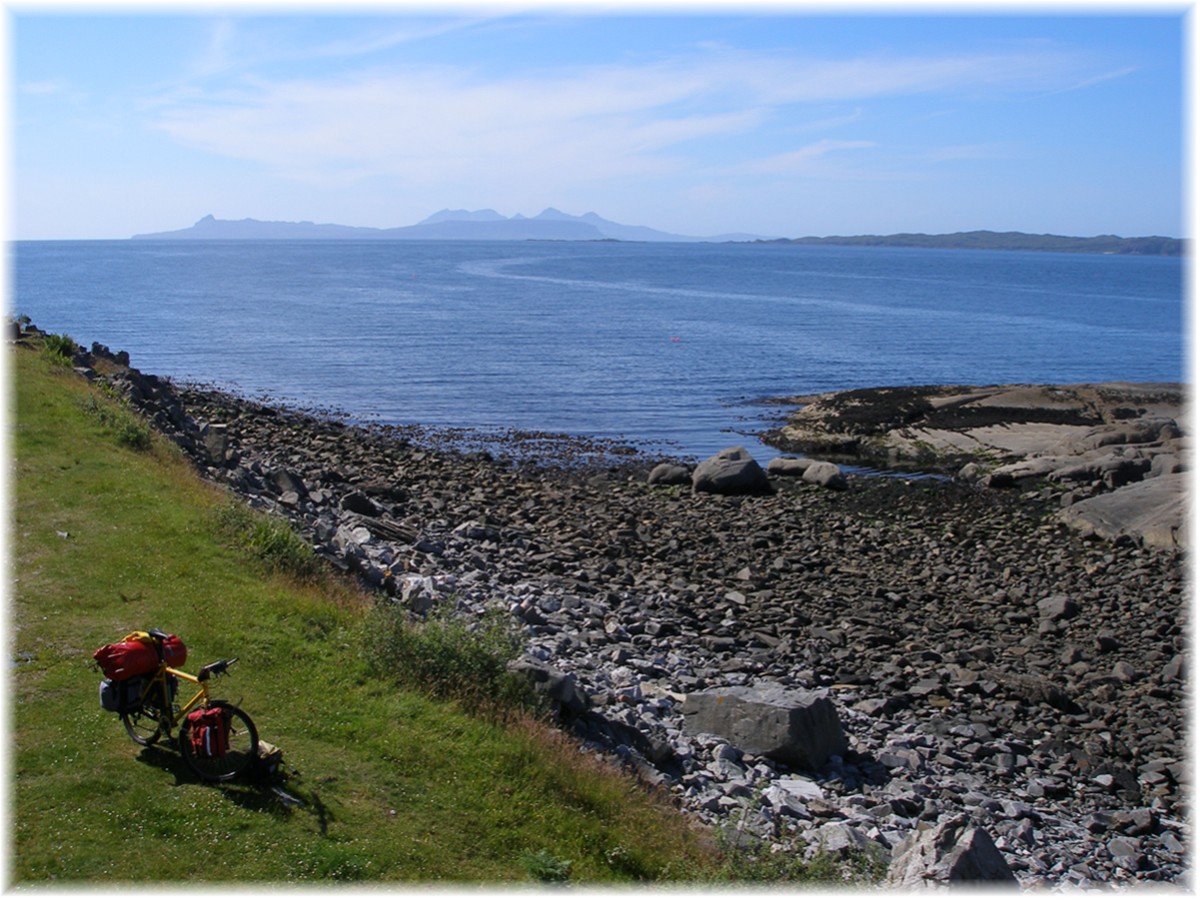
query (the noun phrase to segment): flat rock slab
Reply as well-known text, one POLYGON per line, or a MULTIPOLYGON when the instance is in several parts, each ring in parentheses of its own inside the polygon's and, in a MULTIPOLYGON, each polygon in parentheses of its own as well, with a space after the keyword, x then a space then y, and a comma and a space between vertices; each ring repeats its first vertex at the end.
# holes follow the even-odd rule
POLYGON ((1188 476, 1184 472, 1164 475, 1127 485, 1115 491, 1078 502, 1059 513, 1060 519, 1070 526, 1110 539, 1125 535, 1141 541, 1146 546, 1168 549, 1184 546, 1186 542, 1185 502, 1188 476))
POLYGON ((835 708, 825 691, 795 691, 776 686, 762 687, 732 687, 721 690, 688 694, 683 709, 685 727, 693 734, 705 733, 720 736, 745 752, 770 758, 801 769, 816 770, 825 764, 831 755, 846 753, 847 742, 835 708))
POLYGON ((1066 385, 945 386, 865 389, 794 398, 790 402, 804 404, 782 429, 763 436, 770 443, 788 452, 823 452, 848 456, 867 464, 893 467, 916 466, 999 489, 1037 480, 1078 483, 1110 493, 1077 502, 1061 514, 1061 522, 1107 539, 1127 536, 1149 547, 1170 549, 1185 546, 1184 485, 1176 470, 1184 467, 1190 442, 1181 422, 1184 394, 1180 384, 1114 382, 1066 385))
POLYGON ((1002 459, 1018 458, 1045 451, 1068 438, 1077 437, 1098 426, 1147 418, 1179 418, 1183 402, 1183 387, 1177 384, 1139 384, 1115 382, 1095 384, 1045 385, 946 386, 866 389, 792 398, 792 402, 803 405, 784 428, 770 436, 773 444, 807 451, 836 448, 852 453, 909 458, 989 452, 1002 459))

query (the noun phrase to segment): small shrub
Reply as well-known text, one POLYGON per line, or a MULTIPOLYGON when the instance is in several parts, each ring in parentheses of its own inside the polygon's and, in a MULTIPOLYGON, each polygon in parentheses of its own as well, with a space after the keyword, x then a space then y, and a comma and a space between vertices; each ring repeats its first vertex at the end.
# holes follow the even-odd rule
POLYGON ((549 883, 562 883, 569 880, 572 862, 568 860, 560 860, 544 849, 524 854, 520 857, 520 861, 530 878, 540 882, 549 883))
POLYGON ((393 679, 401 685, 439 698, 457 700, 476 712, 482 709, 533 709, 532 689, 524 679, 508 671, 507 665, 521 654, 521 642, 508 617, 501 612, 494 611, 478 620, 470 621, 447 612, 436 612, 424 621, 409 621, 405 610, 380 606, 369 619, 363 645, 369 655, 368 662, 376 673, 393 679))
POLYGON ((56 362, 69 363, 79 348, 75 341, 67 334, 46 334, 43 341, 46 352, 56 362))
POLYGON ((117 439, 120 444, 133 450, 140 452, 148 451, 152 445, 152 435, 149 427, 144 423, 130 416, 117 427, 117 439))
POLYGON ((114 403, 107 403, 94 396, 89 396, 82 404, 84 413, 114 433, 119 444, 135 451, 144 452, 151 450, 153 442, 151 427, 137 414, 114 403))
POLYGON ((321 562, 312 549, 292 528, 286 520, 279 517, 257 513, 242 503, 234 501, 220 508, 216 514, 218 527, 229 539, 263 562, 270 571, 292 576, 302 581, 314 580, 324 571, 321 562))

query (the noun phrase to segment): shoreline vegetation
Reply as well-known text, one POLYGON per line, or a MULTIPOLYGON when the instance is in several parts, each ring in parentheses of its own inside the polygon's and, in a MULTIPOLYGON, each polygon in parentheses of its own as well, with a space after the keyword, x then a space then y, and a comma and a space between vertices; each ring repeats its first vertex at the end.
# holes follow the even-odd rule
MULTIPOLYGON (((566 741, 633 771, 702 828, 752 849, 742 880, 826 877, 939 879, 933 857, 950 848, 982 853, 1025 889, 1175 883, 1186 876, 1189 839, 1184 709, 1186 650, 1184 550, 1070 527, 1057 517, 1064 494, 1118 492, 1144 458, 1163 470, 1147 481, 1166 483, 1174 440, 1164 423, 1154 434, 1157 462, 1136 454, 1072 487, 1023 470, 995 484, 850 476, 835 490, 776 474, 769 490, 739 497, 649 482, 642 457, 611 464, 561 465, 549 443, 534 460, 448 450, 381 426, 358 427, 201 388, 179 387, 129 367, 128 355, 61 342, 70 367, 180 447, 203 477, 291 528, 333 572, 344 572, 382 612, 420 624, 449 615, 471 627, 498 614, 519 630, 521 668, 541 690, 566 741), (686 724, 689 699, 765 684, 818 694, 833 701, 846 741, 845 752, 795 770, 767 754, 686 724)), ((606 846, 563 845, 549 832, 539 848, 547 872, 572 858, 583 881, 621 874, 632 861, 664 883, 688 883, 608 832, 606 846)), ((326 768, 331 747, 312 742, 298 722, 281 743, 326 768)), ((340 788, 342 834, 373 789, 356 781, 340 788)), ((112 626, 143 604, 138 583, 103 610, 112 626)), ((330 737, 388 731, 365 711, 351 728, 326 722, 330 737)), ((1114 423, 1152 420, 1159 410, 1125 399, 1114 423)), ((328 656, 342 652, 285 611, 279 628, 297 626, 328 656)), ((55 624, 34 618, 20 639, 50 641, 55 624)), ((290 689, 281 670, 272 682, 250 685, 260 698, 290 689)), ((970 399, 1013 410, 1018 398, 1003 392, 970 399)), ((411 749, 387 755, 412 780, 411 749)), ((355 699, 349 669, 329 685, 355 699)), ((350 854, 359 879, 371 879, 362 850, 350 854)), ((43 506, 18 508, 18 535, 43 506)), ((91 574, 73 568, 77 597, 91 574)), ((38 687, 37 670, 22 676, 29 690, 38 687)), ((707 872, 702 852, 687 871, 707 872)), ((34 599, 23 613, 48 615, 34 599)), ((56 457, 44 477, 61 479, 56 457)), ((898 398, 925 410, 925 397, 898 398)), ((256 631, 237 625, 251 647, 256 631)), ((413 815, 411 799, 394 807, 413 815)))
POLYGON ((940 249, 1001 250, 1153 256, 1181 256, 1186 250, 1185 240, 1161 236, 1125 237, 1110 235, 1082 237, 979 230, 946 234, 905 233, 884 235, 772 238, 743 234, 696 237, 668 233, 642 226, 621 225, 591 213, 576 217, 549 208, 531 219, 520 215, 506 218, 492 210, 466 211, 443 210, 414 225, 391 228, 349 226, 327 223, 217 219, 209 214, 186 229, 135 235, 132 240, 437 240, 625 242, 678 242, 743 243, 803 246, 813 245, 940 249))

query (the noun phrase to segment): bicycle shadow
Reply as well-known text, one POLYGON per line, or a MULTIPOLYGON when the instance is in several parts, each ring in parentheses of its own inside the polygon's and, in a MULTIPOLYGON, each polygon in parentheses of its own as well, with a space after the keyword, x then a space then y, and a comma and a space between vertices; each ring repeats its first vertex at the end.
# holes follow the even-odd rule
POLYGON ((315 789, 308 789, 289 782, 286 789, 277 784, 268 783, 249 775, 227 782, 210 782, 199 777, 175 750, 158 744, 142 747, 136 759, 140 763, 158 768, 174 776, 176 786, 191 784, 208 786, 218 790, 230 801, 250 811, 269 814, 279 818, 288 818, 298 809, 306 810, 316 817, 320 833, 325 834, 330 823, 335 820, 331 812, 321 800, 315 789))

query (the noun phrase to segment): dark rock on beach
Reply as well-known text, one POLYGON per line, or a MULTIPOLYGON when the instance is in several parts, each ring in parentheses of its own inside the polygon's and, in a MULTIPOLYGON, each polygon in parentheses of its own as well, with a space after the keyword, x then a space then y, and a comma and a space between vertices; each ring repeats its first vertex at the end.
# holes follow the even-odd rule
POLYGON ((521 436, 468 453, 417 427, 364 427, 122 370, 107 376, 210 477, 262 509, 287 517, 317 552, 376 591, 380 601, 417 617, 438 606, 468 617, 504 609, 527 642, 521 669, 544 691, 580 744, 619 760, 669 793, 689 816, 807 854, 838 847, 896 858, 894 883, 910 885, 1011 877, 1026 889, 1184 883, 1188 875, 1190 768, 1185 738, 1186 628, 1184 556, 1180 547, 1080 531, 1059 519, 1062 492, 1030 479, 1004 491, 961 481, 844 475, 844 489, 830 490, 770 467, 759 472, 769 489, 734 495, 692 490, 688 483, 647 483, 655 462, 621 451, 602 457, 593 445, 521 436), (701 697, 766 694, 825 697, 841 733, 809 755, 781 754, 730 726, 688 727, 687 708, 701 697))

